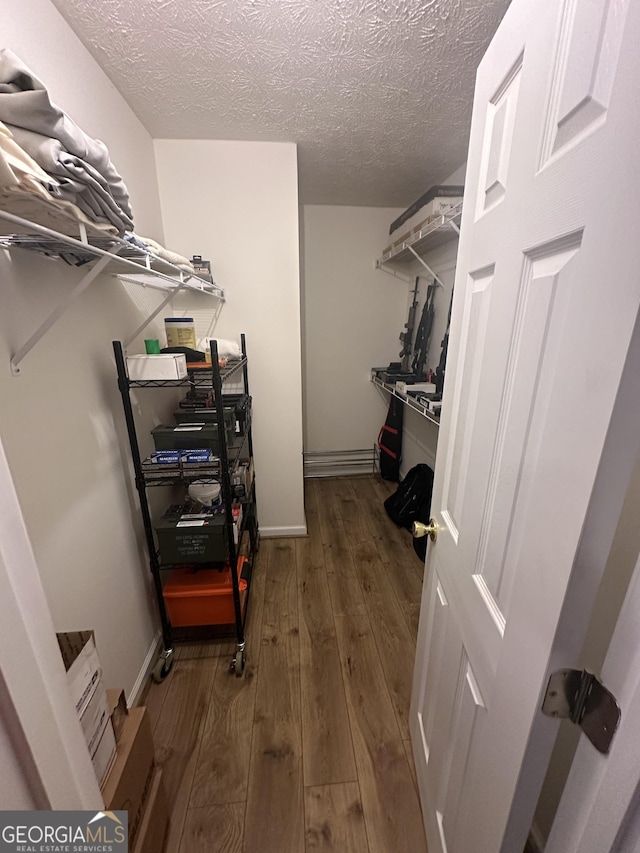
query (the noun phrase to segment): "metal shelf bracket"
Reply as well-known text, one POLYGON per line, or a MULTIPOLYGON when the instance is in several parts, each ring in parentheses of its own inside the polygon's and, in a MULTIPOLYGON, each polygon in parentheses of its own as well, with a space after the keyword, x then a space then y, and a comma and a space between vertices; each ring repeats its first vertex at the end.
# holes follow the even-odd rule
POLYGON ((99 259, 96 264, 77 284, 43 322, 33 334, 16 352, 10 360, 11 373, 16 377, 20 374, 19 365, 26 355, 30 352, 77 298, 106 267, 109 263, 118 253, 122 247, 117 245, 99 259))
POLYGON ((13 375, 19 376, 21 362, 76 299, 100 273, 104 272, 111 262, 117 261, 117 271, 109 270, 114 276, 138 285, 153 287, 170 292, 168 296, 134 333, 127 345, 135 339, 180 290, 186 289, 206 293, 225 301, 225 291, 214 282, 207 282, 144 250, 138 250, 120 236, 102 234, 89 237, 86 224, 77 222, 79 239, 55 231, 45 226, 26 220, 7 211, 0 209, 0 219, 10 223, 17 229, 8 235, 0 231, 0 248, 31 250, 55 256, 64 247, 95 259, 95 263, 31 336, 10 358, 10 368, 13 375), (153 267, 159 263, 163 263, 165 271, 153 267), (103 247, 97 244, 98 240, 103 240, 103 247), (108 245, 104 246, 104 239, 108 239, 108 245))
MULTIPOLYGON (((124 343, 124 347, 125 351, 150 323, 174 298, 186 285, 186 279, 182 278, 179 284, 173 291, 172 290, 161 303, 144 321, 131 335, 124 343)), ((126 276, 119 276, 125 280, 128 280, 126 276)))
POLYGON ((401 280, 405 282, 413 282, 413 277, 393 268, 389 267, 380 260, 376 260, 375 264, 375 268, 380 270, 401 280))
POLYGON ((433 271, 420 255, 415 251, 411 245, 407 245, 406 247, 415 257, 433 278, 438 285, 444 289, 444 285, 442 281, 433 271))

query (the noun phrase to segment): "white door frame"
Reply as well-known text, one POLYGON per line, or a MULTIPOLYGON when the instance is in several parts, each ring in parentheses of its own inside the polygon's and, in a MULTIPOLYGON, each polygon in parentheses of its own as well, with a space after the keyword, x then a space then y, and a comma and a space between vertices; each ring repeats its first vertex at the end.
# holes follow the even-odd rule
POLYGON ((20 761, 25 779, 37 807, 43 809, 98 809, 103 807, 103 801, 84 738, 67 686, 66 674, 56 639, 54 626, 3 446, 0 439, 0 600, 2 604, 0 623, 0 700, 3 704, 2 715, 15 752, 20 761))

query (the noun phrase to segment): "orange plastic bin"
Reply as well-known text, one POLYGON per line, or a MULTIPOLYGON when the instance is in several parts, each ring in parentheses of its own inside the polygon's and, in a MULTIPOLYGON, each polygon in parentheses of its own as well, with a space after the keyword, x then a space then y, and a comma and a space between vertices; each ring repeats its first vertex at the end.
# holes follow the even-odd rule
MULTIPOLYGON (((235 622, 235 613, 233 599, 233 591, 230 567, 220 571, 216 569, 207 569, 195 571, 187 568, 179 568, 173 570, 163 589, 163 595, 169 619, 174 627, 183 627, 216 624, 230 624, 235 622)), ((247 557, 239 557, 238 564, 239 586, 242 606, 246 596, 247 582, 241 576, 244 565, 247 561, 247 557)))

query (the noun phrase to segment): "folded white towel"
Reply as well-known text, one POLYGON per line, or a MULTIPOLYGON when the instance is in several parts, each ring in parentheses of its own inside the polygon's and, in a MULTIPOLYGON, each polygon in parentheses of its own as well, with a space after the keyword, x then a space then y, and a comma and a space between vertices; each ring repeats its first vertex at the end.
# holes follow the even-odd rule
POLYGON ((151 238, 144 237, 136 234, 135 236, 147 245, 149 250, 154 254, 184 271, 195 274, 195 270, 189 259, 164 247, 151 238))
POLYGON ((236 359, 242 356, 241 349, 237 341, 218 338, 208 337, 203 337, 198 342, 199 351, 210 352, 210 340, 217 340, 218 354, 220 358, 229 358, 236 359))

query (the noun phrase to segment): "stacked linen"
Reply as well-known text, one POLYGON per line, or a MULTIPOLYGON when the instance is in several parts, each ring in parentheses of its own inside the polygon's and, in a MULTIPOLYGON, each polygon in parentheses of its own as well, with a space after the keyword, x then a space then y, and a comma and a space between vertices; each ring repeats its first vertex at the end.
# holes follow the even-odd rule
MULTIPOLYGON (((69 228, 69 224, 79 220, 107 233, 116 233, 116 229, 108 223, 95 223, 88 219, 76 205, 59 197, 59 185, 57 180, 43 170, 16 142, 6 125, 0 122, 0 206, 16 215, 65 233, 69 228)), ((12 225, 10 231, 16 230, 12 225)), ((78 230, 74 226, 73 233, 78 230)))
POLYGON ((132 214, 127 189, 122 179, 111 162, 106 146, 101 142, 88 136, 61 110, 51 102, 47 89, 37 77, 7 48, 0 51, 0 119, 16 145, 49 176, 49 187, 39 176, 36 182, 48 192, 54 201, 69 203, 82 213, 79 219, 114 229, 118 234, 133 230, 132 214))
POLYGON ((195 268, 189 259, 164 247, 151 238, 132 235, 137 240, 141 242, 144 248, 152 254, 173 265, 184 272, 195 274, 195 268))

